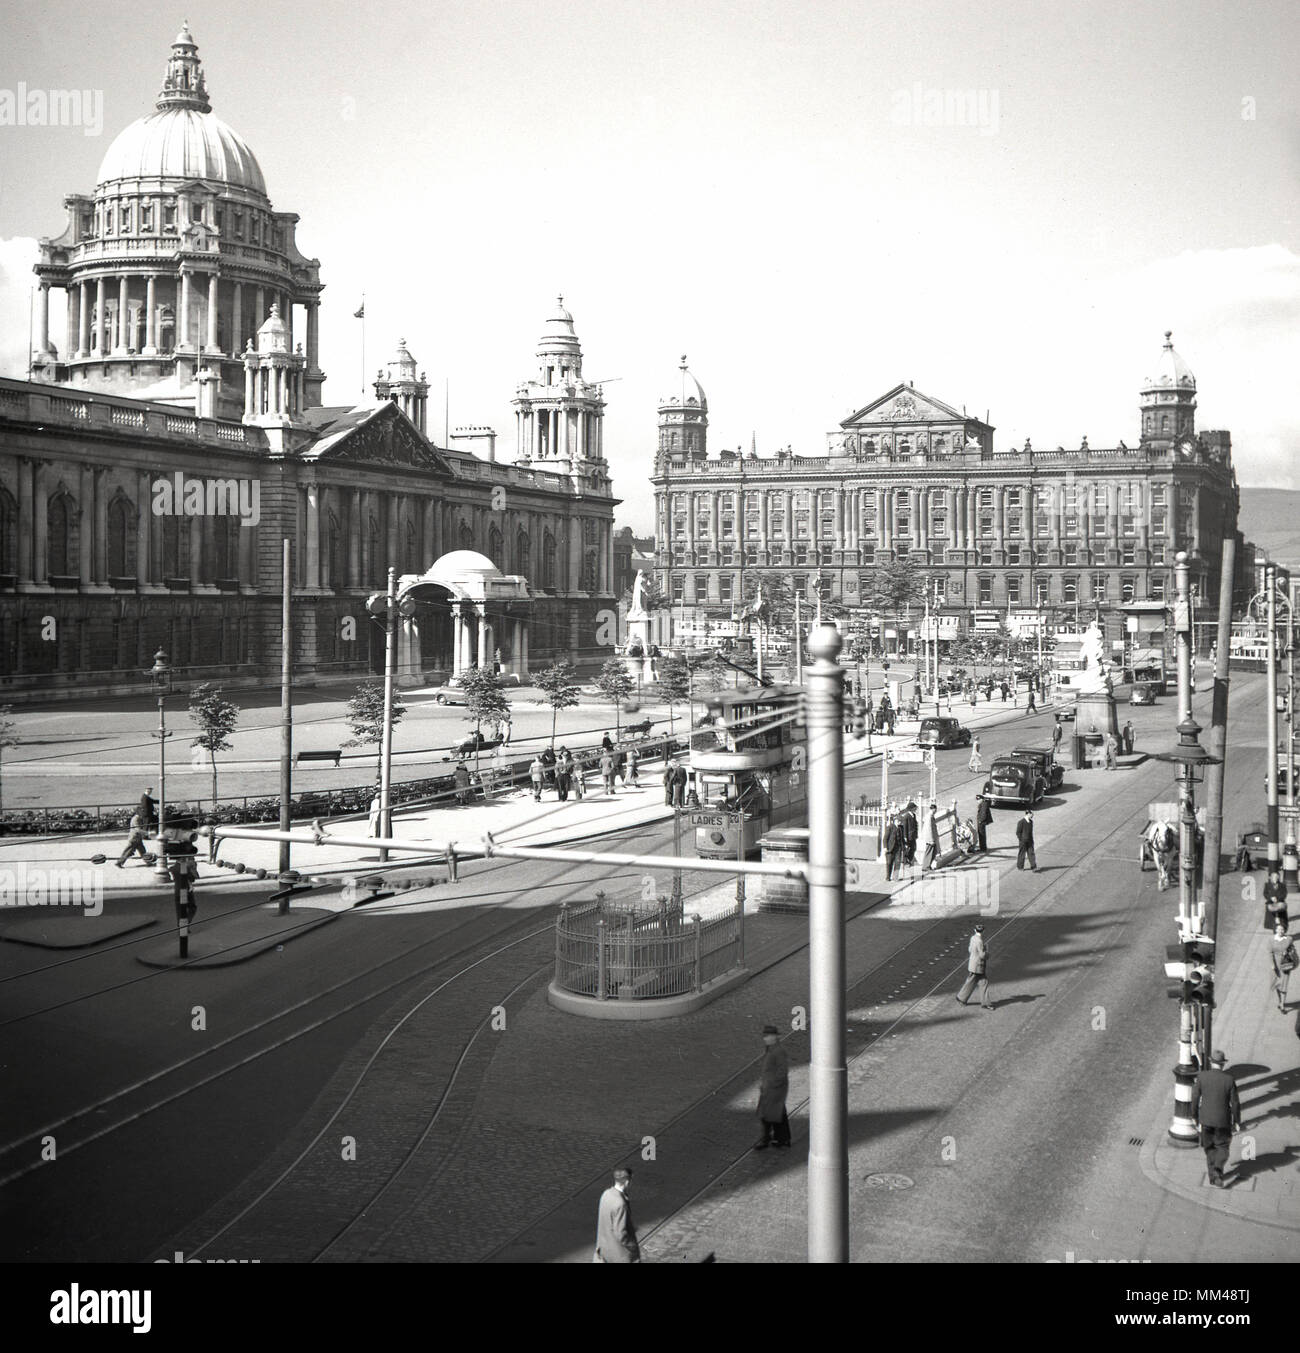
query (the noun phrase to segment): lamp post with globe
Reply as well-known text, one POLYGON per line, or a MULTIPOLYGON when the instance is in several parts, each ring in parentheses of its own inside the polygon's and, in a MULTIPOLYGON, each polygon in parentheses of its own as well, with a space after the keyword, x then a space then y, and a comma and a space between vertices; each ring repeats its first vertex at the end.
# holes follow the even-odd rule
POLYGON ((153 667, 144 674, 152 680, 157 696, 159 720, 158 728, 152 735, 159 740, 159 788, 157 818, 157 848, 154 875, 159 881, 166 882, 170 881, 164 844, 164 831, 166 815, 165 754, 166 739, 171 735, 165 725, 165 698, 171 691, 172 670, 168 662, 166 652, 160 648, 155 655, 153 667))

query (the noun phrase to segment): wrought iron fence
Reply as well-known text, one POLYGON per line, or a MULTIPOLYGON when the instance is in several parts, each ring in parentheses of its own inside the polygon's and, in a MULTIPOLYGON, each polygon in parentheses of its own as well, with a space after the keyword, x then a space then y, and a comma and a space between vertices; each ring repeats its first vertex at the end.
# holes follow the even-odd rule
POLYGON ((619 904, 606 901, 563 906, 556 922, 556 985, 565 990, 598 999, 640 1000, 680 995, 698 990, 741 965, 743 921, 740 902, 713 918, 684 914, 681 905, 664 898, 653 904, 619 904))

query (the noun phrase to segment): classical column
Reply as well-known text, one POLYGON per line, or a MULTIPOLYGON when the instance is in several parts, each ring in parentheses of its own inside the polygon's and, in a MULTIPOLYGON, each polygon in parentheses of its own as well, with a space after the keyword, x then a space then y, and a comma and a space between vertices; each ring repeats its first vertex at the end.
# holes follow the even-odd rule
POLYGON ((137 587, 142 589, 150 583, 152 508, 151 479, 148 471, 142 470, 136 472, 136 575, 137 587))
POLYGON ((204 525, 206 518, 200 514, 189 519, 189 535, 190 547, 188 575, 192 584, 202 583, 205 565, 204 546, 204 525))
POLYGON ((238 281, 232 281, 232 305, 231 338, 230 352, 235 355, 243 351, 242 283, 238 281))
POLYGON ((760 491, 759 496, 760 546, 765 564, 768 560, 769 544, 769 492, 765 489, 760 491))
POLYGON ((834 529, 835 533, 834 548, 842 552, 848 548, 845 515, 845 496, 842 490, 835 493, 834 500, 834 529))
POLYGON ((29 457, 17 457, 18 481, 18 557, 16 562, 17 580, 19 584, 32 582, 33 577, 33 546, 34 528, 33 483, 35 464, 29 457))
POLYGON ((319 301, 313 300, 307 304, 307 330, 306 349, 307 365, 310 370, 318 370, 319 362, 319 301))
POLYGON ((255 292, 256 303, 253 327, 253 337, 268 317, 265 301, 265 287, 258 286, 255 292))
MULTIPOLYGON (((94 535, 93 581, 102 584, 108 584, 108 512, 107 467, 94 467, 92 475, 94 535)), ((122 565, 125 570, 125 558, 122 565)))
POLYGON ((125 353, 128 346, 129 288, 129 278, 124 274, 119 279, 119 284, 117 328, 115 351, 125 353))
POLYGON ((311 483, 306 486, 306 550, 304 586, 315 590, 321 586, 320 569, 320 520, 321 512, 320 489, 317 484, 311 483))
POLYGON ((238 575, 241 585, 254 587, 258 584, 257 569, 257 543, 259 527, 241 521, 239 532, 239 558, 238 575))
POLYGON ((1187 549, 1198 552, 1204 548, 1201 533, 1201 495, 1200 486, 1196 484, 1193 488, 1192 503, 1192 538, 1187 549))
POLYGON ((40 300, 38 306, 38 353, 44 354, 49 352, 49 282, 42 280, 39 285, 40 293, 40 300))
POLYGON ((977 548, 978 543, 977 520, 977 514, 979 491, 978 486, 968 486, 967 493, 967 549, 977 548))
POLYGON ((79 583, 84 589, 92 580, 94 535, 93 470, 88 466, 82 466, 79 471, 78 498, 78 573, 79 583))
POLYGON ((157 354, 156 282, 156 275, 151 274, 147 277, 146 286, 145 315, 145 342, 142 354, 148 356, 157 354))
POLYGON ((87 282, 83 281, 78 284, 79 299, 78 312, 79 333, 77 351, 78 356, 87 356, 90 349, 90 331, 91 307, 87 282))
POLYGON ((32 578, 36 584, 45 584, 48 576, 48 495, 47 466, 37 462, 34 471, 34 491, 33 512, 34 530, 32 578))
POLYGON ((350 589, 360 588, 360 548, 363 516, 361 510, 361 490, 354 487, 344 491, 347 504, 346 527, 347 537, 346 586, 350 589))
POLYGON ((67 308, 64 359, 70 359, 77 354, 80 326, 80 313, 81 287, 77 285, 67 285, 65 289, 67 308))
POLYGON ((177 319, 177 330, 174 346, 178 351, 191 347, 190 340, 189 322, 191 299, 191 275, 186 269, 181 271, 181 281, 180 313, 177 319))
POLYGON ((96 281, 96 300, 95 323, 97 356, 102 359, 107 353, 107 293, 106 289, 107 279, 101 275, 96 281))
POLYGON ((994 503, 995 509, 994 532, 994 549, 1004 551, 1006 547, 1005 532, 1005 489, 999 485, 994 487, 994 503))
POLYGON ((490 630, 486 617, 486 607, 482 604, 476 604, 475 609, 477 624, 477 663, 480 671, 487 671, 489 658, 488 653, 488 637, 490 630))
POLYGON ((453 659, 452 663, 453 675, 459 675, 463 668, 463 619, 461 602, 457 600, 452 602, 453 659))

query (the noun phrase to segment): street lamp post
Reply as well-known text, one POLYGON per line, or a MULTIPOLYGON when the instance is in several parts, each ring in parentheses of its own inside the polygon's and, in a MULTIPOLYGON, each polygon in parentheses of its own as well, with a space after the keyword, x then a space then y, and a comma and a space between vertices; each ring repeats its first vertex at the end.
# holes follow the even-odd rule
POLYGON ((170 875, 166 859, 164 828, 166 812, 165 759, 165 741, 171 735, 165 727, 165 699, 171 688, 171 672, 166 653, 161 648, 156 652, 153 667, 145 674, 151 678, 156 688, 159 718, 158 730, 153 734, 159 741, 159 789, 157 819, 158 836, 154 877, 161 882, 170 882, 170 875))

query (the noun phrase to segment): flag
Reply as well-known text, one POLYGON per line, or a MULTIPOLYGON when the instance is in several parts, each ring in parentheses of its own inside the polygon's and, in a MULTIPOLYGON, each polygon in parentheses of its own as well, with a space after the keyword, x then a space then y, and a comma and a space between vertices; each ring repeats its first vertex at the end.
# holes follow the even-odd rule
POLYGON ((364 308, 364 301, 363 301, 357 311, 354 312, 354 318, 363 319, 365 311, 364 308))

